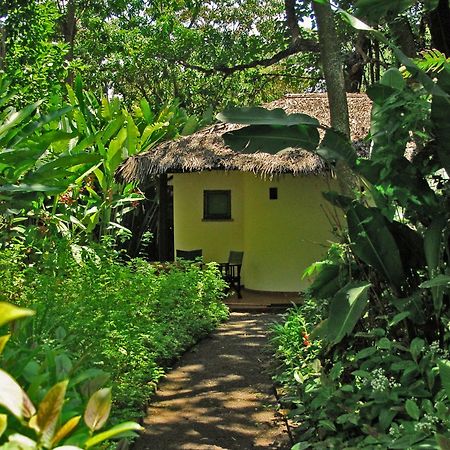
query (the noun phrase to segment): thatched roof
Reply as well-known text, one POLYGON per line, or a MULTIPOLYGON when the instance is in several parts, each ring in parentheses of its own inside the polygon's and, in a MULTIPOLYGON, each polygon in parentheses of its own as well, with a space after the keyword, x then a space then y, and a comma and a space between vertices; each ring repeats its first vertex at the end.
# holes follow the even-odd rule
MULTIPOLYGON (((150 150, 130 158, 120 167, 119 176, 128 181, 135 180, 143 182, 147 178, 158 174, 201 171, 218 169, 247 171, 269 176, 281 173, 305 174, 322 172, 326 167, 322 159, 310 152, 299 149, 295 149, 275 155, 265 153, 263 148, 260 152, 249 154, 237 153, 225 145, 222 135, 227 132, 241 128, 244 125, 226 124, 219 123, 206 128, 188 136, 165 142, 150 150)), ((282 108, 288 113, 304 113, 316 117, 322 125, 330 125, 328 102, 326 94, 320 93, 312 94, 294 94, 288 95, 281 99, 265 105, 268 109, 282 108)), ((356 142, 364 139, 369 132, 371 103, 370 99, 364 94, 348 94, 349 111, 352 141, 356 142)))

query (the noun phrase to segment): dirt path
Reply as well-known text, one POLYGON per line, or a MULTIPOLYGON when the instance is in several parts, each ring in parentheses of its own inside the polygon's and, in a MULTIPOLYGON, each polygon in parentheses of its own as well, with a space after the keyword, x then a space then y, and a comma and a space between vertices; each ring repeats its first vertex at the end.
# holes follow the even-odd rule
POLYGON ((270 375, 265 369, 271 356, 264 347, 267 341, 266 333, 268 325, 276 320, 278 316, 266 314, 246 314, 232 313, 229 322, 224 324, 210 337, 202 341, 183 357, 177 367, 172 370, 161 384, 144 421, 145 431, 136 444, 136 450, 212 450, 289 449, 287 434, 283 422, 276 418, 273 406, 275 402, 270 375))

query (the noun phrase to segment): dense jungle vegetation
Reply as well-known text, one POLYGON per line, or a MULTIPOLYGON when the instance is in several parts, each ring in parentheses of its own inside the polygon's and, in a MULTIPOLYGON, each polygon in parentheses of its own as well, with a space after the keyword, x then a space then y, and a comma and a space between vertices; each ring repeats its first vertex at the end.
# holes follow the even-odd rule
MULTIPOLYGON (((0 385, 0 448, 52 448, 60 446, 93 447, 110 438, 127 437, 139 429, 138 423, 120 421, 137 417, 165 366, 228 315, 220 300, 224 286, 214 266, 152 264, 135 256, 149 257, 147 248, 157 236, 158 195, 154 179, 146 186, 121 183, 114 175, 124 159, 211 122, 215 113, 224 110, 220 120, 247 124, 244 138, 257 148, 261 140, 274 142, 268 151, 279 152, 287 146, 299 146, 324 157, 340 181, 340 192, 325 192, 325 198, 342 211, 347 223, 333 223, 337 235, 326 259, 313 265, 305 275, 314 279, 302 305, 288 313, 285 323, 274 328, 271 340, 279 366, 275 379, 295 428, 296 448, 450 449, 449 267, 450 81, 450 6, 448 0, 357 0, 321 1, 78 0, 4 0, 0 6, 0 304, 0 385), (260 104, 292 91, 328 91, 332 128, 323 128, 314 118, 231 107, 260 104), (360 158, 349 141, 345 92, 365 91, 373 101, 370 159, 360 158), (114 397, 113 427, 103 431, 114 397)), ((242 142, 241 133, 227 136, 230 147, 242 142)))

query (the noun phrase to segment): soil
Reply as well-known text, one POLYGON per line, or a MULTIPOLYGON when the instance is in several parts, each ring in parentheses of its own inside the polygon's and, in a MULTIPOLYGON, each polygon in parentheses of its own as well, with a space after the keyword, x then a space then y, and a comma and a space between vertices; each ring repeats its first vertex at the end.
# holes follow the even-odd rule
POLYGON ((220 326, 216 332, 202 341, 184 355, 175 368, 169 372, 149 406, 144 424, 145 430, 135 446, 135 450, 248 450, 253 449, 286 450, 291 448, 284 422, 276 412, 276 401, 268 368, 271 356, 266 346, 268 325, 280 319, 276 314, 232 313, 228 322, 220 326))

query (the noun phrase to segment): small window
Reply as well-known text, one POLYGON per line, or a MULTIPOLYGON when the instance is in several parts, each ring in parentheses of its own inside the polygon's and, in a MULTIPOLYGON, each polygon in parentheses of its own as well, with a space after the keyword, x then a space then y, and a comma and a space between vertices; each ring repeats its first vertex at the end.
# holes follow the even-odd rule
POLYGON ((269 198, 270 200, 274 200, 278 199, 278 189, 276 187, 273 187, 269 188, 269 198))
POLYGON ((231 220, 231 190, 204 190, 204 220, 231 220))

